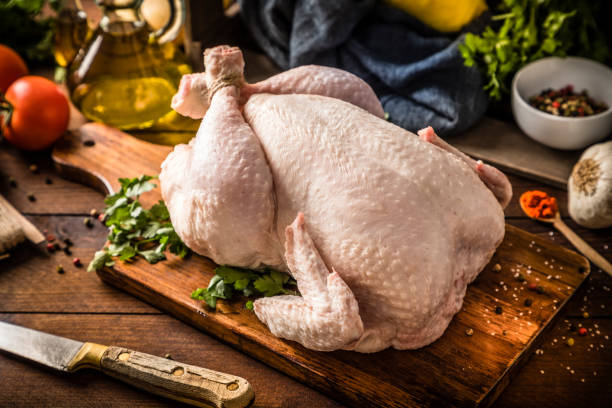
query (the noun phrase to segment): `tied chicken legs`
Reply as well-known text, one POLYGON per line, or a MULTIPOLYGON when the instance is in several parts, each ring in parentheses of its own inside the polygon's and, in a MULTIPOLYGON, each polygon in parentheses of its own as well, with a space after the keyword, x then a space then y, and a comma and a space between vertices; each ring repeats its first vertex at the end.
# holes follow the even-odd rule
POLYGON ((295 68, 253 85, 243 81, 244 62, 239 48, 220 46, 205 51, 206 73, 184 76, 172 106, 180 113, 203 120, 196 136, 189 144, 176 146, 163 163, 160 178, 162 193, 177 233, 191 249, 222 264, 253 268, 267 266, 288 272, 296 279, 301 296, 282 295, 255 300, 254 313, 276 336, 296 341, 311 349, 327 351, 343 349, 372 353, 386 348, 413 349, 427 345, 440 337, 462 304, 466 288, 489 261, 504 235, 504 208, 513 193, 506 177, 495 168, 469 158, 440 139, 430 127, 415 135, 382 119, 384 113, 371 87, 354 75, 337 69, 315 66, 295 68))

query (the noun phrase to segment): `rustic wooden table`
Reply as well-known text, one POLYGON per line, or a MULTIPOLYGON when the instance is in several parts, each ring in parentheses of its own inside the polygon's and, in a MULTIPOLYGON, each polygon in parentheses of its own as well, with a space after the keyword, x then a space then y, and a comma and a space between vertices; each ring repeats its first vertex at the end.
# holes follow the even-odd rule
MULTIPOLYGON (((75 243, 70 257, 62 252, 44 255, 28 244, 22 244, 12 252, 10 258, 0 261, 0 320, 17 324, 80 340, 120 346, 162 356, 169 354, 176 360, 242 376, 250 381, 256 393, 255 407, 338 407, 342 405, 140 301, 100 281, 95 273, 88 273, 85 267, 72 266, 72 258, 79 257, 86 266, 95 251, 105 243, 106 229, 98 222, 89 230, 82 221, 92 208, 103 209, 103 195, 95 190, 59 178, 53 169, 48 152, 27 155, 5 145, 0 145, 0 193, 42 230, 46 230, 59 238, 68 237, 75 243), (9 175, 17 180, 17 188, 9 187, 9 175), (28 167, 34 163, 40 168, 36 175, 28 167), (56 265, 63 265, 65 273, 56 273, 56 265), (28 201, 29 192, 35 195, 36 201, 28 201)), ((532 357, 495 403, 494 407, 609 407, 612 400, 612 279, 594 267, 591 276, 567 306, 550 332, 544 336, 539 352, 532 357), (572 324, 589 329, 587 337, 580 337, 568 327, 572 324), (565 344, 570 336, 576 340, 572 348, 565 344), (581 316, 586 310, 590 318, 581 316)), ((93 371, 69 375, 52 372, 1 353, 0 358, 0 406, 98 407, 111 406, 151 407, 176 406, 174 402, 145 393, 93 371)), ((539 183, 511 176, 516 196, 506 211, 507 222, 570 248, 570 244, 559 234, 526 218, 517 205, 517 197, 526 189, 541 188, 559 198, 562 213, 567 215, 566 192, 556 189, 543 187, 539 183)), ((612 230, 590 231, 579 227, 568 218, 568 223, 607 259, 612 260, 612 230)))

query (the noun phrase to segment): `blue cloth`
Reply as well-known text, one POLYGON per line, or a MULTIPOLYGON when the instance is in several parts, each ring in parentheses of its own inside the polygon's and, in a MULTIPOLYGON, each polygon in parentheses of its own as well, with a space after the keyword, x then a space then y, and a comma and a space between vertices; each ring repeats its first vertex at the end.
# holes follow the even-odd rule
POLYGON ((306 64, 316 64, 341 68, 359 76, 372 86, 392 122, 409 130, 414 131, 430 125, 441 135, 462 131, 475 123, 484 113, 487 107, 487 99, 478 69, 465 67, 458 49, 462 36, 453 39, 436 32, 400 10, 382 5, 373 0, 239 0, 243 18, 257 42, 281 68, 287 69, 306 64))

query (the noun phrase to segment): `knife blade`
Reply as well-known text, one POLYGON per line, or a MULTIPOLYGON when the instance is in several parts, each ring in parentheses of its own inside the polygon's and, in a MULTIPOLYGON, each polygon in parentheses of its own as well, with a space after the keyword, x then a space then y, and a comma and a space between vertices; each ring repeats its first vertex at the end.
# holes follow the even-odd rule
POLYGON ((57 370, 67 372, 73 372, 83 368, 91 368, 99 370, 113 377, 153 393, 201 407, 215 407, 240 408, 248 406, 254 398, 254 393, 249 383, 243 378, 131 350, 125 348, 78 341, 50 334, 0 321, 0 349, 7 352, 57 370))

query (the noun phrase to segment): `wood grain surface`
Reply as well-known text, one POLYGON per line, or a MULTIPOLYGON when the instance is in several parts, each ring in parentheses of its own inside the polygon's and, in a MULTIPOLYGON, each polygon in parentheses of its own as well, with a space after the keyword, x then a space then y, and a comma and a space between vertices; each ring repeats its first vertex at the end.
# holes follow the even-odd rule
POLYGON ((503 122, 492 118, 485 117, 473 127, 460 134, 449 137, 447 141, 464 152, 475 158, 481 159, 498 167, 504 171, 521 176, 525 176, 549 185, 565 190, 567 185, 567 181, 574 165, 578 161, 583 150, 566 151, 550 148, 535 141, 523 133, 515 124, 503 122))
MULTIPOLYGON (((53 169, 48 152, 23 153, 0 144, 0 193, 6 197, 40 229, 61 237, 70 237, 74 243, 72 256, 59 252, 48 256, 26 243, 13 250, 9 259, 0 261, 0 319, 84 341, 118 345, 160 356, 170 353, 176 360, 242 376, 250 381, 256 393, 255 408, 317 407, 342 407, 337 402, 191 327, 171 317, 125 293, 103 283, 93 274, 71 264, 72 257, 79 256, 85 265, 105 240, 106 231, 100 223, 88 230, 82 222, 91 208, 102 209, 102 194, 84 186, 59 178, 53 169), (32 191, 39 199, 32 204, 24 195, 32 191), (11 188, 8 183, 9 175, 18 180, 18 188, 11 188), (35 162, 41 171, 34 175, 27 168, 35 162), (67 272, 59 275, 54 268, 61 263, 67 272), (45 178, 53 179, 53 184, 45 184, 45 178)), ((521 407, 608 407, 612 396, 612 344, 612 299, 610 295, 612 279, 594 269, 585 283, 572 298, 550 332, 543 335, 541 345, 494 404, 498 408, 521 407), (581 337, 569 329, 570 324, 589 328, 588 336, 581 337), (565 343, 570 336, 576 344, 569 348, 565 343), (583 312, 591 314, 588 318, 581 317, 583 312)), ((175 403, 138 390, 94 372, 85 371, 71 376, 62 376, 6 355, 0 355, 0 406, 15 407, 47 406, 60 407, 100 407, 117 406, 148 407, 177 407, 175 403)), ((507 222, 537 235, 543 240, 570 248, 570 244, 547 225, 535 223, 523 216, 514 200, 506 211, 507 222)), ((586 230, 565 217, 566 222, 608 259, 612 259, 612 230, 586 230)), ((516 196, 527 189, 542 188, 539 183, 510 175, 516 196)), ((563 191, 547 186, 546 191, 561 200, 562 213, 566 214, 566 198, 563 191)))
MULTIPOLYGON (((468 290, 462 311, 456 316, 443 337, 432 345, 416 351, 389 350, 371 355, 364 355, 351 352, 320 353, 305 349, 297 344, 276 338, 245 308, 243 299, 229 303, 221 302, 216 312, 210 310, 188 296, 195 288, 207 286, 215 265, 207 259, 195 255, 185 260, 170 257, 168 261, 152 265, 140 260, 129 264, 117 263, 115 267, 98 272, 102 279, 135 295, 282 371, 353 406, 435 406, 439 405, 470 406, 487 406, 497 397, 538 341, 538 337, 548 326, 588 274, 589 265, 584 257, 508 225, 506 237, 490 264, 468 290), (529 284, 538 284, 543 293, 528 290, 529 284), (528 297, 533 302, 529 307, 523 304, 528 297), (501 271, 494 270, 494 265, 501 267, 501 271)), ((155 174, 169 148, 149 144, 98 124, 88 124, 67 138, 55 148, 53 155, 60 173, 98 187, 115 190, 118 177, 133 177, 144 173, 155 174)), ((149 204, 160 199, 156 190, 142 197, 149 204)))

